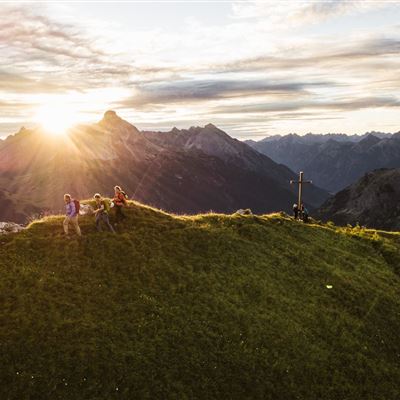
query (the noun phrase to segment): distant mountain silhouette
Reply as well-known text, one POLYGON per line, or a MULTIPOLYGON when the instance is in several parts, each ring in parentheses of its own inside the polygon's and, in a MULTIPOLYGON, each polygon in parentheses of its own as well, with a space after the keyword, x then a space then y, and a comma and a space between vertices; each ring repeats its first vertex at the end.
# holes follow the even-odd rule
POLYGON ((298 136, 294 134, 279 137, 266 138, 257 142, 251 141, 247 142, 250 146, 269 157, 276 162, 281 163, 296 171, 303 170, 306 174, 316 185, 334 193, 355 182, 367 172, 380 168, 395 168, 400 167, 400 133, 394 134, 388 134, 377 132, 371 132, 361 136, 354 135, 350 136, 339 134, 298 136))
POLYGON ((400 168, 398 169, 378 169, 363 176, 359 181, 339 192, 333 197, 327 200, 318 211, 318 216, 325 221, 330 220, 338 224, 344 225, 348 223, 353 224, 357 223, 375 228, 389 230, 400 230, 400 168))
MULTIPOLYGON (((289 185, 289 180, 296 176, 288 167, 276 163, 266 156, 259 153, 246 144, 232 138, 212 124, 181 130, 175 128, 168 132, 142 132, 112 111, 107 111, 97 124, 76 126, 66 138, 50 138, 39 131, 24 129, 0 143, 0 166, 1 180, 0 189, 5 189, 12 195, 13 203, 8 203, 7 214, 1 206, 0 219, 8 218, 10 207, 16 210, 13 219, 19 222, 33 210, 46 209, 57 212, 63 210, 62 196, 66 191, 78 198, 89 198, 96 192, 111 196, 113 186, 118 183, 136 200, 176 213, 194 213, 207 211, 232 212, 240 208, 250 208, 255 212, 267 212, 277 210, 288 210, 296 198, 295 194, 296 188, 289 185), (28 202, 31 208, 19 207, 28 202)), ((326 192, 314 186, 309 186, 305 193, 305 200, 311 207, 320 205, 328 196, 326 192)))

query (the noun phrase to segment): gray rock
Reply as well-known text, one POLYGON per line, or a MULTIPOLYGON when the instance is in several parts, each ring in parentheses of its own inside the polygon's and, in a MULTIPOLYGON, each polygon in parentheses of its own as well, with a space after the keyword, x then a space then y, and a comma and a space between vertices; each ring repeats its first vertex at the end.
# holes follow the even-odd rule
POLYGON ((26 228, 22 225, 16 223, 8 222, 0 222, 0 234, 3 234, 16 233, 21 231, 26 228))
POLYGON ((240 209, 236 211, 236 214, 243 215, 253 215, 252 211, 249 209, 240 209))

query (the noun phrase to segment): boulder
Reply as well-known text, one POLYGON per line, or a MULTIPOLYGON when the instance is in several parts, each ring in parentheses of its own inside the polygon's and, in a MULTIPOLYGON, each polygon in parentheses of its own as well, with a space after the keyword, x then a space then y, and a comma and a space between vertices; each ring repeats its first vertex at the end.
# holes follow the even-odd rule
POLYGON ((236 214, 243 215, 253 215, 252 211, 250 210, 252 209, 240 209, 236 211, 236 214))
POLYGON ((26 228, 24 226, 16 223, 10 222, 0 222, 0 234, 17 233, 26 228))

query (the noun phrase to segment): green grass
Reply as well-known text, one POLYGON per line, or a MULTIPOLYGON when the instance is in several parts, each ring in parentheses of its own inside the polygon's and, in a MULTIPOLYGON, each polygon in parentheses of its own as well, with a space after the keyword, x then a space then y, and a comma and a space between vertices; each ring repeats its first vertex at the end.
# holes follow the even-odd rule
POLYGON ((172 216, 132 202, 128 220, 117 235, 95 232, 93 216, 80 219, 84 239, 66 241, 62 235, 62 217, 52 217, 34 223, 23 233, 0 237, 0 399, 33 399, 281 399, 394 400, 400 398, 400 235, 357 228, 340 228, 330 225, 298 223, 283 215, 251 216, 226 215, 172 216))

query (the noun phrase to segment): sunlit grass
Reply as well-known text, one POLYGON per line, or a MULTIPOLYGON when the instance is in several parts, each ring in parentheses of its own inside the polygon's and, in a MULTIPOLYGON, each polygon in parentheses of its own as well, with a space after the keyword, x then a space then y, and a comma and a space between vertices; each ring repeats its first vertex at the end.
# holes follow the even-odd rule
POLYGON ((0 397, 13 399, 28 398, 99 399, 126 398, 192 398, 215 399, 227 398, 316 399, 368 398, 389 400, 396 398, 400 376, 398 333, 400 329, 399 235, 353 227, 296 222, 282 213, 258 216, 227 215, 211 213, 194 216, 175 216, 131 201, 126 224, 117 227, 118 234, 96 233, 93 215, 80 217, 83 239, 66 240, 62 233, 62 216, 52 216, 32 223, 25 232, 9 236, 0 248, 0 339, 2 354, 0 397))

